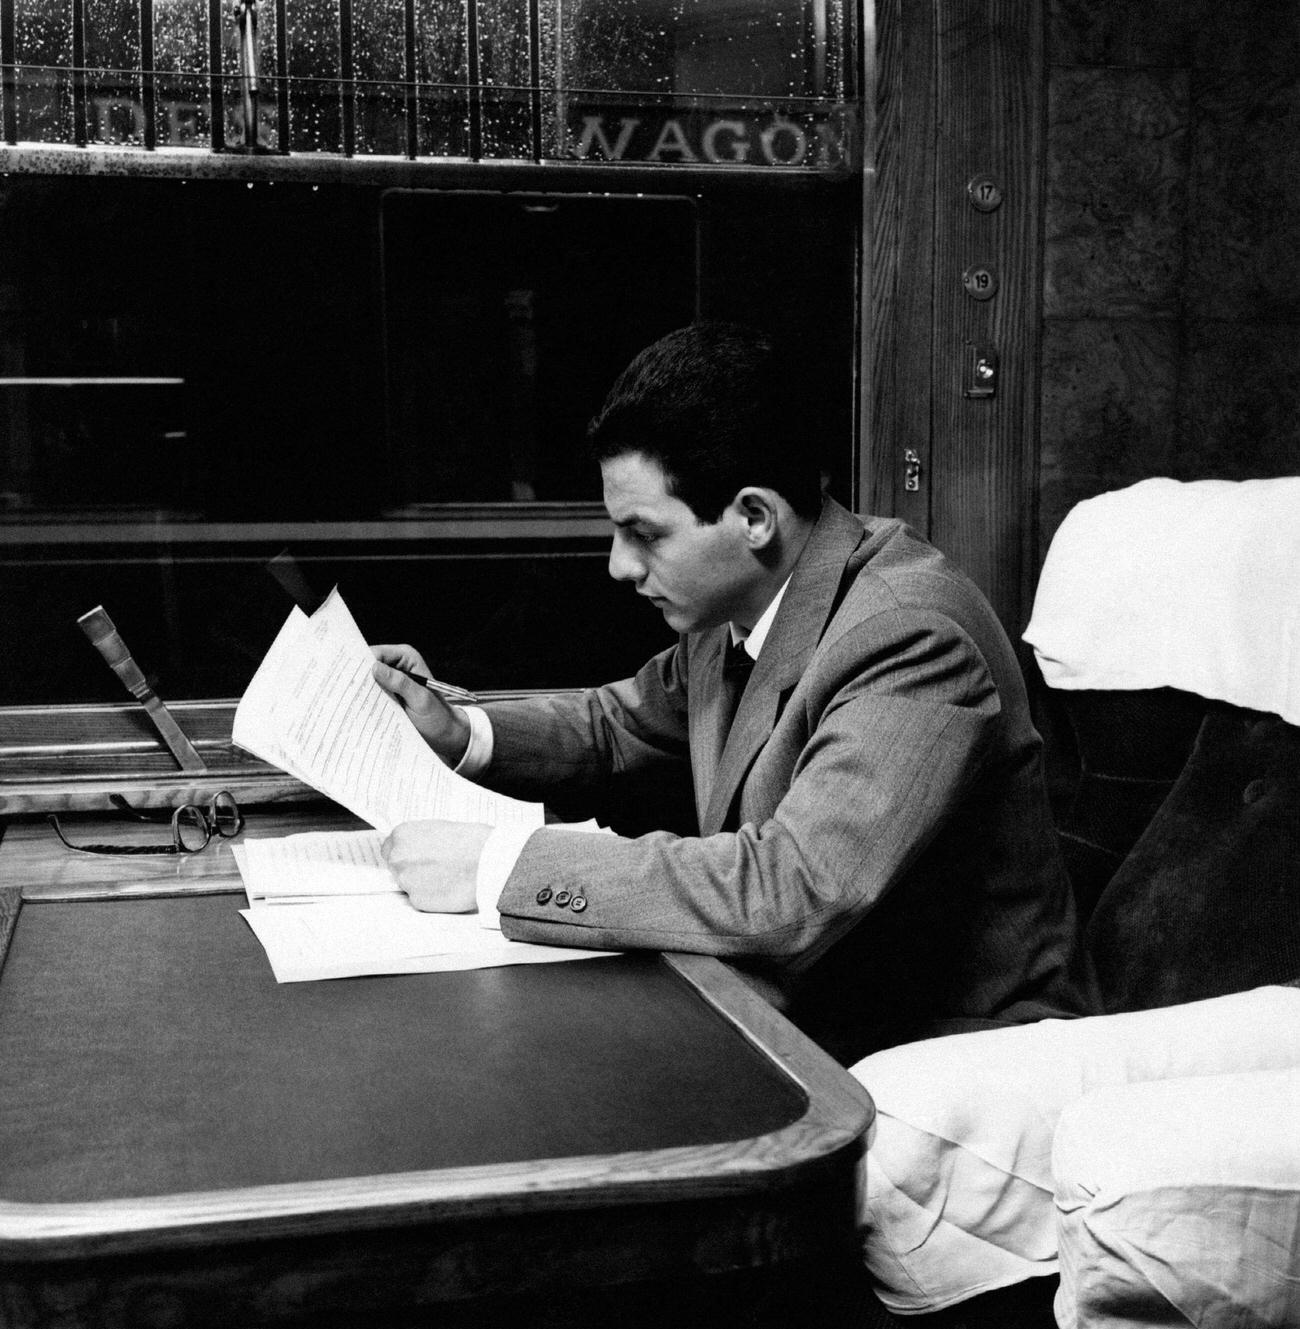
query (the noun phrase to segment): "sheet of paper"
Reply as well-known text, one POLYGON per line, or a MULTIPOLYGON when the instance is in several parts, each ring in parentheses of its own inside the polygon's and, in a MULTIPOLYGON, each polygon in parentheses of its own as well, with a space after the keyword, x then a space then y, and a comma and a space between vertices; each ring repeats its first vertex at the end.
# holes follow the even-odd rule
POLYGON ((430 818, 470 822, 543 824, 542 807, 487 791, 455 774, 434 755, 400 706, 372 678, 373 655, 336 588, 310 618, 295 608, 284 624, 237 707, 233 728, 234 743, 316 788, 385 834, 403 821, 430 818))
POLYGON ((429 914, 417 911, 401 893, 345 897, 308 903, 292 908, 262 906, 240 910, 265 950, 277 981, 283 983, 371 975, 439 971, 529 963, 553 962, 600 957, 611 953, 512 942, 494 931, 482 928, 476 915, 429 914))
POLYGON ((302 832, 279 838, 252 839, 230 845, 243 880, 250 907, 263 904, 294 904, 347 895, 400 894, 400 889, 381 855, 382 835, 376 830, 353 831, 302 832))

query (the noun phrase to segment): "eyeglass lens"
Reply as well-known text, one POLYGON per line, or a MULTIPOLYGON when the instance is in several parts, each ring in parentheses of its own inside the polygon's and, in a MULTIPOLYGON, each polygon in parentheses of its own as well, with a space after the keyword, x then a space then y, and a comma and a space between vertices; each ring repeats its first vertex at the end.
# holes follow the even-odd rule
POLYGON ((227 791, 222 790, 213 796, 209 804, 209 811, 215 833, 223 838, 230 838, 238 834, 243 827, 244 819, 233 796, 227 791))
POLYGON ((205 848, 211 838, 212 830, 208 818, 200 808, 191 803, 178 808, 173 815, 172 824, 176 847, 182 852, 196 853, 205 848))

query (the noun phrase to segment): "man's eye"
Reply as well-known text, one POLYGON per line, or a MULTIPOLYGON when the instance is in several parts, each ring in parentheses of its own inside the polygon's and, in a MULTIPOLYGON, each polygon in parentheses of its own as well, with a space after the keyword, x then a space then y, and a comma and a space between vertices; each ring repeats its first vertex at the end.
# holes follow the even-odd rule
POLYGON ((637 531, 636 535, 640 543, 647 545, 651 545, 658 542, 661 537, 659 532, 641 531, 637 531))

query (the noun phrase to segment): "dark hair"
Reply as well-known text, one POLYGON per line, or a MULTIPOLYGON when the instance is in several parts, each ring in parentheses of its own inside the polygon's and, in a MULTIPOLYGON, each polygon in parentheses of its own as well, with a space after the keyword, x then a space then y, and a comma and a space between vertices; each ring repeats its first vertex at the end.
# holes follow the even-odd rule
POLYGON ((817 440, 799 435, 796 399, 802 379, 792 361, 783 361, 772 341, 755 329, 723 322, 698 322, 670 333, 640 352, 619 376, 587 432, 591 453, 601 462, 632 453, 642 454, 662 468, 669 492, 687 504, 701 521, 715 523, 742 487, 755 484, 776 490, 801 516, 816 517, 822 502, 817 440))

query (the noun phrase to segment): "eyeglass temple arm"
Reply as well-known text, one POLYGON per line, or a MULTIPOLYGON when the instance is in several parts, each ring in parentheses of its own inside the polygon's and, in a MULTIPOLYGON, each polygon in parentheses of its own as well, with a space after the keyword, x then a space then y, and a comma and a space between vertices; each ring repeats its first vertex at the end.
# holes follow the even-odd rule
POLYGON ((102 606, 98 606, 77 619, 79 626, 133 696, 140 702, 182 770, 205 771, 207 767, 174 718, 149 684, 128 650, 111 619, 102 606))

